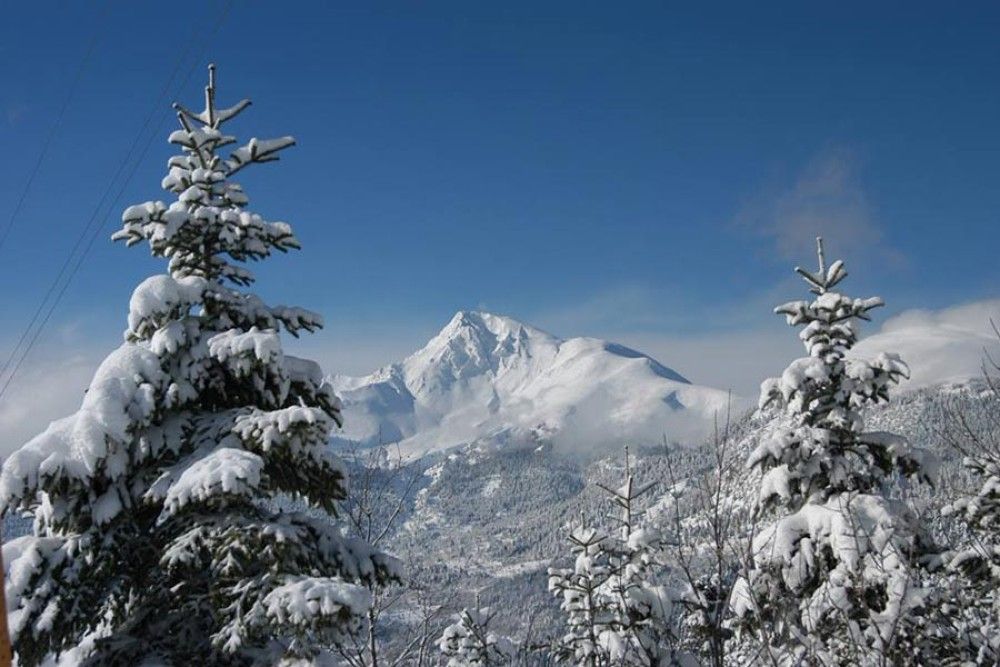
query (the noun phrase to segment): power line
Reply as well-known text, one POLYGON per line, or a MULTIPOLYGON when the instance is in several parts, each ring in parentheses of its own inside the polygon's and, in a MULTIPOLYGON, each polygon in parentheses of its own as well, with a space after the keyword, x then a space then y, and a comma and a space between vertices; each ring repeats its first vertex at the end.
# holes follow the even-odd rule
POLYGON ((47 305, 61 283, 73 259, 81 248, 95 222, 101 218, 100 214, 115 184, 122 177, 126 168, 133 159, 140 142, 156 115, 157 108, 169 92, 171 86, 180 69, 185 57, 196 42, 197 30, 192 31, 191 37, 162 89, 154 101, 144 121, 126 153, 125 158, 121 161, 73 246, 35 311, 29 323, 22 333, 0 371, 0 379, 6 373, 33 332, 47 305))
MULTIPOLYGON (((161 99, 167 96, 170 86, 191 47, 198 43, 198 30, 193 30, 191 39, 180 56, 166 84, 154 103, 140 131, 98 203, 91 217, 41 303, 29 325, 25 330, 11 355, 0 371, 0 379, 17 355, 18 348, 28 339, 28 343, 0 387, 0 401, 2 399, 21 366, 33 348, 93 245, 102 227, 98 223, 109 216, 120 200, 165 121, 161 120, 149 135, 140 153, 114 198, 110 202, 103 216, 98 214, 128 162, 133 152, 155 115, 161 99), (87 242, 41 321, 32 333, 32 328, 65 273, 78 249, 86 238, 87 242)), ((230 13, 234 0, 226 0, 218 18, 208 35, 202 53, 191 64, 176 90, 180 92, 187 83, 208 49, 209 44, 223 24, 230 13)))
POLYGON ((22 352, 22 347, 33 333, 36 325, 43 316, 46 306, 62 282, 68 268, 88 237, 94 224, 101 219, 101 212, 116 183, 120 180, 129 164, 133 159, 144 135, 150 127, 164 98, 168 96, 172 85, 188 53, 196 43, 199 32, 194 28, 189 39, 176 62, 166 82, 159 93, 154 99, 144 120, 127 151, 124 159, 119 162, 117 170, 113 174, 91 214, 42 299, 36 308, 28 325, 22 332, 17 342, 0 370, 1 379, 22 352))
POLYGON ((29 192, 38 174, 51 145, 60 127, 81 80, 85 69, 95 51, 100 31, 100 27, 104 25, 103 19, 107 14, 111 4, 111 0, 106 0, 97 22, 98 29, 92 35, 83 57, 79 62, 67 94, 47 135, 43 142, 41 150, 33 166, 7 223, 0 237, 0 249, 1 251, 27 198, 29 192))

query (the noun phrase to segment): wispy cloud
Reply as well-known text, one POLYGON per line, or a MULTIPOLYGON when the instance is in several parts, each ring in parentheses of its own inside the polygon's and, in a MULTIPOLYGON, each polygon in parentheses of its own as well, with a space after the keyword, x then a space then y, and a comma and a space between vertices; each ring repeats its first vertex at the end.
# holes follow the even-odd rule
POLYGON ((834 256, 865 256, 877 250, 898 266, 905 260, 902 254, 888 246, 874 209, 860 176, 860 160, 854 151, 843 146, 823 150, 812 158, 790 183, 765 188, 746 203, 736 217, 736 224, 751 229, 772 241, 778 254, 785 259, 799 260, 808 254, 817 236, 823 236, 834 256))
POLYGON ((668 336, 651 333, 626 333, 619 337, 621 343, 641 351, 682 374, 693 383, 732 391, 736 395, 755 400, 761 383, 765 378, 780 374, 789 361, 803 355, 802 347, 794 333, 781 329, 780 325, 774 328, 680 336, 668 336))
POLYGON ((800 289, 797 278, 789 271, 788 277, 772 285, 766 285, 749 295, 733 300, 695 298, 668 287, 662 288, 631 284, 608 288, 578 301, 523 314, 511 313, 515 317, 527 317, 531 323, 560 336, 586 335, 600 337, 614 336, 621 333, 651 331, 675 335, 762 327, 776 319, 771 311, 775 305, 786 301, 800 289))
POLYGON ((418 349, 448 322, 446 320, 432 325, 410 322, 380 323, 346 326, 334 325, 315 334, 304 336, 297 340, 285 337, 285 351, 291 354, 312 359, 318 362, 326 373, 356 376, 366 375, 390 363, 400 361, 418 349))
MULTIPOLYGON (((1000 343, 990 325, 990 318, 1000 322, 1000 300, 984 300, 936 310, 908 310, 891 317, 865 337, 854 350, 861 357, 871 357, 883 352, 898 353, 910 367, 912 378, 903 385, 911 389, 945 382, 966 380, 980 375, 985 355, 990 354, 994 360, 1000 361, 1000 343)), ((669 336, 646 332, 624 333, 618 337, 621 342, 644 352, 685 375, 694 382, 720 388, 732 389, 737 394, 754 398, 762 379, 780 374, 790 360, 803 355, 804 351, 795 333, 780 321, 774 326, 688 336, 669 336)))
POLYGON ((910 366, 911 378, 904 386, 914 388, 942 382, 963 380, 981 375, 983 362, 988 353, 995 361, 1000 361, 1000 344, 990 323, 991 319, 997 321, 1000 316, 1000 300, 984 300, 937 310, 908 310, 888 319, 879 330, 863 340, 856 349, 858 354, 870 356, 883 352, 896 352, 910 366))
POLYGON ((761 290, 749 297, 726 303, 715 300, 692 299, 674 292, 635 285, 628 285, 602 291, 578 302, 528 315, 529 322, 563 337, 591 336, 621 343, 649 355, 698 384, 731 390, 741 396, 754 398, 762 379, 780 371, 789 360, 801 354, 801 345, 796 337, 773 312, 774 306, 787 300, 798 288, 798 282, 793 275, 786 280, 761 290))
POLYGON ((7 122, 9 126, 14 126, 20 123, 21 119, 25 117, 28 111, 28 106, 23 103, 8 103, 4 109, 7 122))

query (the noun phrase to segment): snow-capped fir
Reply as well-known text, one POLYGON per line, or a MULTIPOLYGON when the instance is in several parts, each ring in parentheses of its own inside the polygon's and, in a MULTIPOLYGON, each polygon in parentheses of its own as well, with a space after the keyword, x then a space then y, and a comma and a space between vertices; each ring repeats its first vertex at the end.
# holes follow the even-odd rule
MULTIPOLYGON (((1000 580, 1000 439, 995 429, 974 428, 965 414, 952 415, 954 433, 947 438, 954 449, 962 455, 962 465, 972 476, 976 493, 958 498, 943 509, 945 514, 959 517, 966 522, 972 536, 970 543, 956 550, 951 559, 951 567, 966 574, 972 581, 986 588, 993 588, 1000 580)), ((987 366, 984 378, 985 383, 984 400, 988 411, 993 415, 1000 407, 1000 378, 994 376, 987 366)))
POLYGON ((570 538, 575 559, 572 569, 549 569, 549 590, 561 598, 560 607, 566 615, 567 631, 559 642, 557 658, 574 664, 638 666, 697 665, 694 657, 677 649, 675 606, 686 596, 686 592, 671 584, 664 538, 656 528, 640 524, 641 513, 636 509, 636 499, 651 489, 651 485, 636 487, 630 470, 626 451, 626 482, 619 490, 602 487, 621 511, 619 536, 606 535, 581 525, 572 531, 570 538))
POLYGON ((572 568, 549 569, 549 590, 561 598, 560 609, 565 613, 567 630, 558 643, 558 656, 562 661, 594 667, 609 664, 609 653, 603 639, 613 617, 612 605, 600 591, 612 574, 608 554, 602 545, 607 538, 596 530, 582 525, 573 530, 569 536, 574 562, 572 568))
POLYGON ((971 475, 971 493, 957 498, 943 508, 943 514, 948 517, 958 517, 965 529, 947 557, 947 574, 941 578, 946 590, 943 596, 951 597, 941 607, 950 624, 957 629, 964 644, 963 648, 977 664, 1000 664, 1000 519, 1000 434, 997 430, 995 416, 1000 410, 1000 379, 996 374, 1000 367, 990 358, 984 369, 985 390, 980 394, 985 414, 989 415, 985 427, 956 403, 949 411, 949 427, 944 438, 954 451, 962 456, 961 464, 971 475))
POLYGON ((446 627, 437 643, 442 655, 447 661, 447 667, 481 667, 505 665, 511 664, 516 654, 516 646, 510 638, 493 631, 489 628, 493 615, 490 609, 480 607, 477 600, 477 609, 464 609, 454 617, 454 622, 446 627))
POLYGON ((957 551, 951 560, 952 567, 965 573, 974 580, 987 587, 991 587, 1000 582, 1000 462, 991 450, 987 453, 964 456, 963 463, 966 469, 973 473, 979 484, 976 494, 970 497, 961 497, 945 508, 946 514, 957 515, 966 521, 974 535, 971 545, 957 551))
POLYGON ((397 578, 395 561, 361 541, 344 538, 331 519, 346 491, 344 470, 325 445, 330 430, 341 423, 340 403, 315 363, 283 354, 279 329, 295 335, 321 327, 320 316, 297 308, 268 306, 254 294, 238 289, 254 281, 244 262, 300 247, 288 223, 270 221, 247 209, 248 197, 232 177, 249 165, 276 160, 294 139, 252 140, 223 157, 222 150, 236 142, 221 127, 249 105, 247 99, 225 110, 216 107, 214 67, 210 67, 205 110, 198 114, 177 106, 181 128, 169 136, 182 152, 171 158, 162 186, 177 197, 169 204, 157 201, 128 207, 116 239, 148 243, 153 255, 169 260, 168 273, 143 280, 131 297, 125 343, 100 365, 77 413, 55 423, 9 458, 0 473, 0 506, 5 513, 27 510, 35 514, 33 534, 6 545, 11 629, 20 666, 36 665, 49 654, 78 646, 79 661, 92 664, 141 664, 145 659, 170 664, 271 665, 283 659, 311 658, 357 630, 371 601, 365 584, 397 578), (312 508, 311 514, 279 511, 283 497, 294 497, 312 508))
POLYGON ((908 613, 920 606, 923 596, 912 570, 930 547, 914 515, 904 503, 888 497, 888 487, 899 474, 927 479, 920 451, 911 450, 903 438, 892 434, 865 432, 860 410, 866 405, 888 400, 888 388, 907 376, 908 368, 896 355, 883 353, 873 360, 850 358, 848 353, 857 340, 856 320, 867 320, 869 312, 883 303, 879 298, 854 299, 832 290, 847 276, 843 261, 825 265, 822 241, 818 240, 819 270, 815 273, 797 268, 816 297, 811 301, 796 301, 779 306, 774 312, 785 315, 790 325, 803 327, 800 336, 809 355, 792 362, 780 377, 763 382, 759 407, 779 412, 773 426, 761 438, 748 463, 763 473, 758 509, 762 518, 778 516, 759 530, 752 544, 752 568, 733 596, 733 606, 760 634, 769 652, 781 662, 797 665, 802 659, 819 660, 825 664, 883 662, 899 649, 900 626, 908 613))

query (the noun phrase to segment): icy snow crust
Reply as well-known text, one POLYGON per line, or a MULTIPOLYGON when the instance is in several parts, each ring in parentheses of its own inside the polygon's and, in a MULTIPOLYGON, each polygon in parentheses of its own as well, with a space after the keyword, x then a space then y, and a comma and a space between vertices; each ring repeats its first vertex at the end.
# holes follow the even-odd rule
MULTIPOLYGON (((399 364, 390 365, 364 378, 337 376, 331 379, 350 416, 344 429, 336 438, 376 445, 380 436, 387 442, 399 442, 404 454, 416 456, 476 441, 501 442, 531 438, 542 434, 579 451, 599 448, 613 442, 618 447, 622 441, 658 442, 664 434, 675 440, 700 437, 716 413, 724 415, 730 398, 727 392, 693 384, 651 358, 617 344, 590 338, 561 339, 511 318, 480 312, 458 312, 446 327, 424 347, 399 364)), ((733 401, 734 413, 745 404, 738 398, 733 401)))

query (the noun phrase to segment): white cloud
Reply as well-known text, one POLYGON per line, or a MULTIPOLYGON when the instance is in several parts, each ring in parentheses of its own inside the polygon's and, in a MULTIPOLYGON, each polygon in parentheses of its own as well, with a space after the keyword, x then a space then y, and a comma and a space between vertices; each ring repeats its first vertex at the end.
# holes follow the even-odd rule
POLYGON ((779 327, 742 331, 733 331, 685 336, 665 336, 647 333, 623 334, 618 337, 620 342, 641 351, 680 373, 693 383, 732 391, 736 395, 755 400, 761 383, 765 378, 779 374, 789 361, 802 355, 804 351, 801 344, 792 331, 779 327))
MULTIPOLYGON (((889 318, 881 327, 863 338, 855 349, 857 355, 870 358, 881 352, 897 352, 910 367, 912 377, 902 385, 908 390, 945 382, 955 382, 981 376, 984 357, 988 353, 1000 363, 1000 343, 990 324, 991 317, 1000 323, 1000 299, 974 302, 937 310, 907 310, 889 318)), ((801 344, 792 330, 780 324, 774 327, 692 336, 665 336, 647 333, 621 334, 618 341, 642 351, 680 372, 693 382, 714 387, 731 389, 737 394, 754 398, 762 379, 779 374, 791 360, 805 354, 801 344)))
MULTIPOLYGON (((577 309, 568 308, 562 312, 576 314, 578 318, 551 317, 553 321, 568 323, 574 320, 587 330, 560 329, 554 333, 569 336, 584 334, 610 339, 646 353, 698 384, 731 390, 738 395, 755 399, 761 380, 779 374, 791 360, 805 354, 795 332, 771 314, 769 306, 782 300, 769 293, 753 301, 762 316, 755 322, 743 313, 721 314, 722 320, 740 323, 723 331, 676 334, 664 334, 644 325, 633 328, 608 326, 596 305, 605 302, 614 303, 614 299, 592 299, 577 309)), ((988 350, 1000 363, 1000 342, 990 326, 990 318, 1000 322, 1000 300, 985 300, 937 310, 908 310, 891 317, 864 337, 855 350, 862 356, 872 356, 884 351, 898 353, 910 366, 913 377, 904 385, 910 389, 942 382, 959 381, 980 375, 985 354, 988 350)), ((607 311, 614 314, 627 299, 607 311)), ((540 318, 544 326, 550 317, 540 318)), ((743 309, 746 304, 732 307, 743 309)))
POLYGON ((814 156, 790 185, 765 191, 750 200, 736 218, 737 224, 751 228, 772 240, 779 255, 787 259, 799 260, 810 255, 816 236, 823 236, 832 255, 845 256, 869 254, 876 249, 895 264, 904 261, 901 254, 885 246, 882 229, 878 222, 872 205, 859 177, 858 160, 853 151, 840 147, 825 150, 814 156))
POLYGON ((878 332, 861 341, 856 350, 859 355, 870 356, 883 351, 898 353, 910 366, 911 378, 904 386, 910 389, 942 382, 960 381, 981 375, 983 362, 987 353, 1000 362, 1000 343, 990 324, 990 319, 998 320, 1000 316, 1000 300, 984 300, 938 310, 913 310, 905 311, 887 320, 878 332))
POLYGON ((625 286, 604 291, 584 301, 544 312, 530 318, 528 322, 563 337, 592 336, 618 342, 647 354, 680 373, 696 384, 731 390, 739 396, 754 398, 763 379, 780 371, 788 361, 802 353, 802 347, 795 335, 773 313, 774 306, 788 300, 801 283, 792 276, 744 299, 729 303, 721 303, 717 300, 682 300, 679 295, 636 286, 625 286))
POLYGON ((284 337, 284 349, 291 354, 313 359, 321 365, 325 373, 355 376, 364 376, 387 364, 401 360, 424 345, 448 320, 433 325, 372 323, 365 325, 333 325, 314 334, 307 334, 298 339, 284 337))

